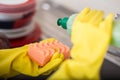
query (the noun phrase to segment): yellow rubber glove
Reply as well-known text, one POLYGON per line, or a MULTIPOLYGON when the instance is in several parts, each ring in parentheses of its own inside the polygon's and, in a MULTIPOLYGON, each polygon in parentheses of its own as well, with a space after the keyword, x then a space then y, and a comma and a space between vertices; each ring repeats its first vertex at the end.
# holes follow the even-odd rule
POLYGON ((21 74, 32 76, 37 76, 46 74, 52 72, 50 71, 54 71, 54 69, 56 69, 64 59, 64 58, 63 54, 58 53, 60 52, 55 52, 51 59, 45 66, 41 67, 35 62, 30 59, 30 57, 29 57, 27 52, 28 52, 29 45, 24 45, 26 46, 10 49, 6 49, 0 50, 0 77, 11 77, 21 74))
POLYGON ((73 45, 71 52, 71 55, 72 59, 67 60, 61 64, 60 69, 52 75, 49 79, 52 80, 87 80, 98 80, 100 79, 99 74, 100 69, 103 62, 106 51, 109 45, 110 40, 111 36, 112 30, 113 14, 109 14, 106 18, 105 20, 103 17, 103 11, 94 10, 90 10, 90 8, 86 8, 81 12, 79 13, 74 22, 72 27, 72 31, 71 38, 73 45))

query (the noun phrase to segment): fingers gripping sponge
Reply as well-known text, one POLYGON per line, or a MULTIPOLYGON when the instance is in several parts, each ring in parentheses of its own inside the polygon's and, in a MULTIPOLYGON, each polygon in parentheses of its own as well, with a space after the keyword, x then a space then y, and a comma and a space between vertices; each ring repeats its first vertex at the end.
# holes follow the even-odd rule
POLYGON ((51 39, 44 40, 38 43, 36 43, 30 44, 28 51, 28 54, 31 59, 37 63, 38 63, 39 66, 43 66, 48 62, 49 62, 51 58, 55 52, 58 52, 63 54, 65 59, 69 58, 70 57, 69 52, 69 48, 61 43, 62 42, 57 41, 56 39, 50 38, 51 39))

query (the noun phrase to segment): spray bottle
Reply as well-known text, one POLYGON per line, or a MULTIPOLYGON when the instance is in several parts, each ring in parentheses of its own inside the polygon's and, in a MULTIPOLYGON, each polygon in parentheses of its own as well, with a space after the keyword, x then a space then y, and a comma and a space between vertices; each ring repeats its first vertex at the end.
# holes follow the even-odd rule
MULTIPOLYGON (((110 44, 115 47, 116 47, 120 48, 120 20, 119 19, 115 19, 113 23, 113 29, 111 43, 110 44)), ((73 14, 69 17, 59 18, 57 21, 57 25, 63 27, 61 28, 66 29, 69 34, 71 34, 72 26, 73 23, 77 15, 78 14, 73 14)))

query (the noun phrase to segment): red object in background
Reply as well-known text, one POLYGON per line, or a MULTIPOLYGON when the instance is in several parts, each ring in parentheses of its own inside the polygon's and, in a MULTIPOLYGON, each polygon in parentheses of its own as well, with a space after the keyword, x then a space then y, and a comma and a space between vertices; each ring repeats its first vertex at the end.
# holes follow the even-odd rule
POLYGON ((15 20, 8 21, 4 21, 0 20, 0 29, 10 29, 8 30, 13 29, 17 29, 23 27, 27 24, 31 22, 32 22, 33 16, 34 18, 35 11, 31 12, 27 13, 29 14, 23 15, 23 17, 22 18, 15 20))
POLYGON ((26 15, 27 16, 22 19, 16 20, 13 26, 14 29, 19 28, 28 23, 31 21, 32 21, 32 19, 35 13, 35 11, 32 12, 26 15))
POLYGON ((8 39, 4 34, 0 33, 0 49, 5 49, 10 47, 10 43, 8 39))
POLYGON ((5 34, 9 40, 10 42, 10 48, 17 47, 19 47, 30 43, 35 42, 40 40, 41 32, 40 28, 38 24, 32 25, 32 26, 31 28, 32 18, 33 17, 36 11, 36 0, 28 0, 22 3, 17 2, 16 4, 17 0, 15 0, 15 3, 11 1, 6 2, 3 0, 3 4, 1 1, 0 6, 0 14, 1 12, 0 16, 3 16, 2 17, 2 18, 0 17, 1 24, 2 27, 0 27, 1 33, 5 34), (33 28, 34 26, 34 30, 33 28))
POLYGON ((38 24, 36 22, 35 27, 36 28, 32 31, 34 32, 32 32, 28 35, 20 38, 14 39, 10 39, 10 46, 11 48, 15 47, 19 47, 24 45, 27 44, 38 41, 41 39, 41 33, 42 33, 40 28, 38 24))

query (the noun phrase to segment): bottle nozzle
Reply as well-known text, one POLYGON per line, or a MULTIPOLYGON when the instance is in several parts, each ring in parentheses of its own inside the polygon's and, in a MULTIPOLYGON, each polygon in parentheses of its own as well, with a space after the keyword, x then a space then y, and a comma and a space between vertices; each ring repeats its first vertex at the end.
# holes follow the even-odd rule
POLYGON ((58 26, 62 26, 62 28, 67 29, 67 22, 69 18, 67 17, 62 18, 64 19, 60 18, 57 20, 57 24, 58 26))

